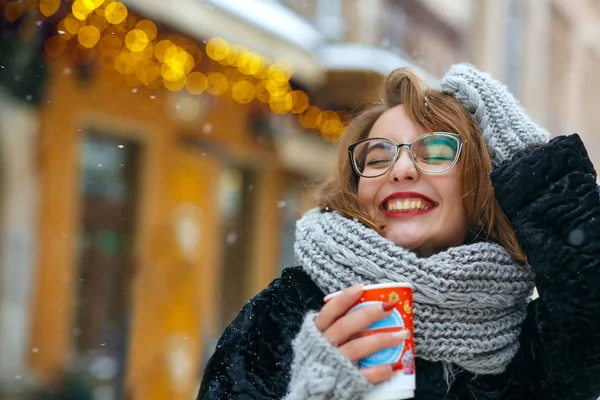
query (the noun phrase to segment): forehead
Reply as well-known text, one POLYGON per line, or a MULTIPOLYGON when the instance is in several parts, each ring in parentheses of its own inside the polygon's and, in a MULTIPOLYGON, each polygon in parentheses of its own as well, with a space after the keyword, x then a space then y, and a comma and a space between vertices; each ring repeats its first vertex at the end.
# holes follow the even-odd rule
POLYGON ((378 137, 390 138, 398 143, 406 143, 410 142, 421 135, 429 131, 423 126, 411 120, 405 110, 403 105, 397 105, 384 112, 376 121, 368 135, 369 138, 378 137))

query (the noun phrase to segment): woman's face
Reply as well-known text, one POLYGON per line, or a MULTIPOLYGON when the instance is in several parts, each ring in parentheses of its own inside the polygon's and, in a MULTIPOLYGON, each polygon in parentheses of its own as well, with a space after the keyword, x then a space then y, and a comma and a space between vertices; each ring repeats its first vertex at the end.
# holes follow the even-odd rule
MULTIPOLYGON (((390 170, 383 175, 375 178, 360 178, 357 193, 360 206, 373 218, 386 223, 385 236, 399 246, 413 251, 423 256, 429 255, 463 243, 467 232, 465 213, 459 190, 459 169, 456 165, 448 171, 440 174, 426 174, 416 168, 409 155, 408 148, 403 147, 396 163, 390 170)), ((376 122, 370 132, 368 138, 388 138, 400 144, 409 143, 419 136, 428 132, 425 128, 411 121, 401 104, 386 111, 376 122)))

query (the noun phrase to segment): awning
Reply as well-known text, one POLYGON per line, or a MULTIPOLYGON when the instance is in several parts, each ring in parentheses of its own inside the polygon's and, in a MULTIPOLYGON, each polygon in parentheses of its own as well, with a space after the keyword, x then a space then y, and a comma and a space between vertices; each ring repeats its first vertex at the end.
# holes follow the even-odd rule
POLYGON ((159 23, 164 23, 186 34, 201 39, 221 37, 233 43, 244 45, 273 59, 286 59, 294 66, 294 78, 307 87, 319 87, 327 81, 327 72, 338 71, 374 73, 385 77, 394 69, 405 66, 413 68, 423 77, 435 84, 436 80, 409 60, 385 49, 362 44, 348 43, 332 43, 309 22, 289 8, 277 1, 257 0, 171 0, 124 0, 127 5, 159 23))
POLYGON ((325 82, 326 74, 315 55, 315 51, 325 38, 308 22, 283 5, 276 2, 252 0, 234 0, 226 1, 208 0, 204 1, 196 0, 124 0, 125 4, 156 22, 165 24, 195 38, 202 39, 221 37, 232 43, 241 44, 272 59, 286 59, 294 68, 294 76, 305 85, 309 87, 319 86, 325 82))

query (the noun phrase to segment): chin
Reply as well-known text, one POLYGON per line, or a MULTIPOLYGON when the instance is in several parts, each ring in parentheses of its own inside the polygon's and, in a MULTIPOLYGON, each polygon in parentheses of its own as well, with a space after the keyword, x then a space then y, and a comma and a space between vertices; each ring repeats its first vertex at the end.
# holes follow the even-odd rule
POLYGON ((393 242, 398 246, 408 250, 414 251, 422 246, 422 242, 419 238, 407 236, 407 235, 401 232, 386 232, 385 237, 393 242))

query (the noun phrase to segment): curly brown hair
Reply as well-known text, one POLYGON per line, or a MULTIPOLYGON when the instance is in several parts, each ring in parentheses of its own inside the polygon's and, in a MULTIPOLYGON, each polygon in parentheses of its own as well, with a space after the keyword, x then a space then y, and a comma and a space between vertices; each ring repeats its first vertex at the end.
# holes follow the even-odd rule
POLYGON ((404 67, 392 72, 383 83, 383 89, 379 98, 353 117, 338 143, 337 168, 333 178, 322 184, 317 196, 319 207, 323 210, 336 210, 348 218, 355 218, 382 234, 385 226, 375 221, 361 209, 357 199, 358 177, 351 166, 347 151, 349 145, 368 136, 377 119, 386 111, 402 103, 410 119, 432 132, 453 132, 459 134, 463 143, 461 156, 456 167, 460 170, 460 190, 471 240, 476 241, 492 241, 501 245, 517 260, 524 263, 527 258, 518 243, 514 231, 495 198, 493 189, 489 175, 492 171, 492 163, 479 127, 462 104, 452 96, 430 87, 414 73, 404 67))

